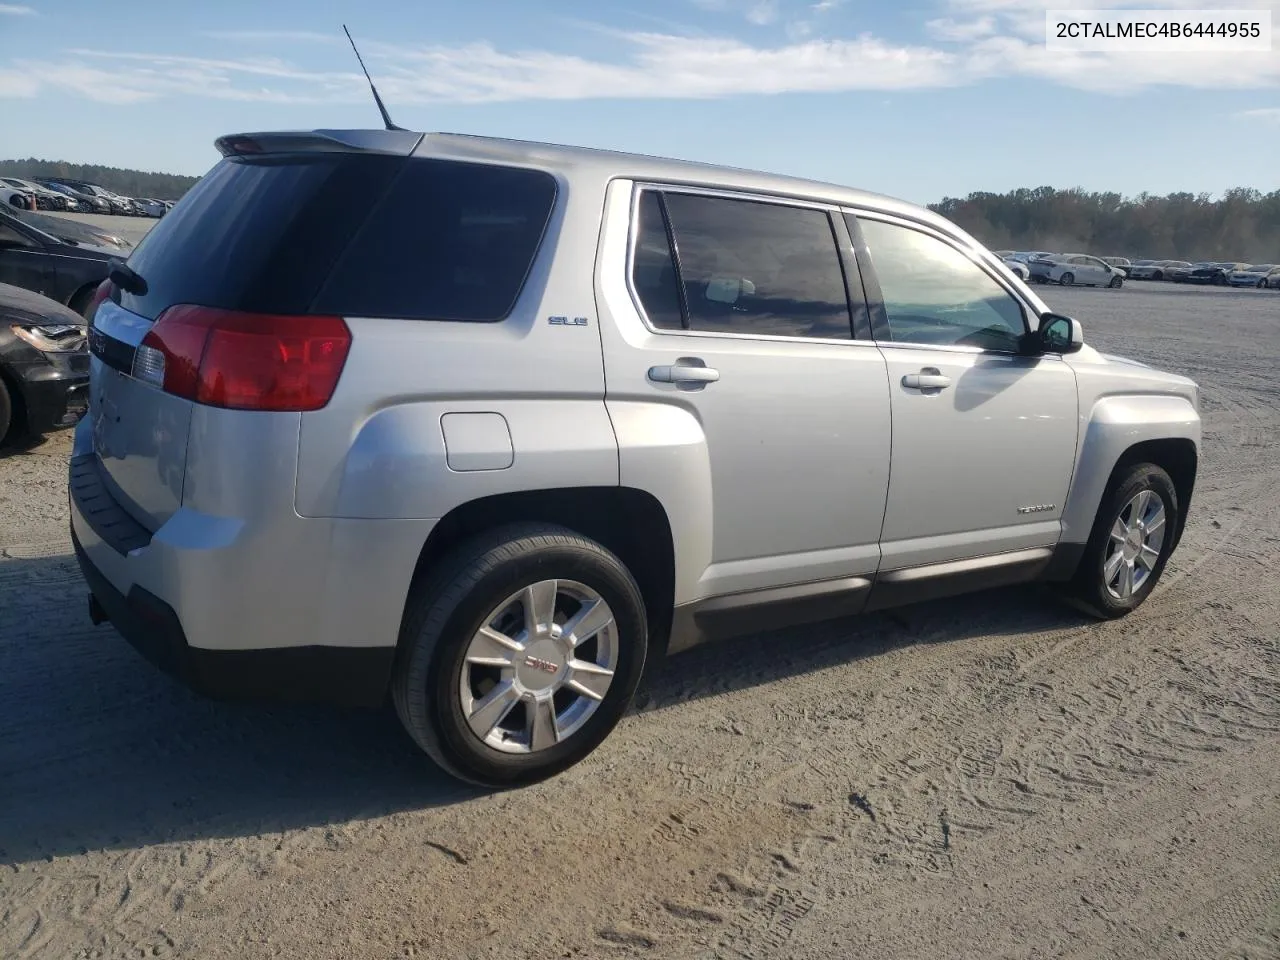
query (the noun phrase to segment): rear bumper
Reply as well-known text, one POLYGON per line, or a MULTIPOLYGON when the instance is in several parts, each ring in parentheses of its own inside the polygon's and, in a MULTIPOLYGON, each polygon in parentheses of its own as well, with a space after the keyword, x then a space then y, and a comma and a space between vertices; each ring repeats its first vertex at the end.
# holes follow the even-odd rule
POLYGON ((217 699, 378 706, 385 697, 395 648, 345 648, 310 646, 254 650, 216 651, 190 647, 179 619, 172 607, 154 594, 135 583, 126 594, 115 588, 90 559, 73 531, 72 536, 76 557, 94 598, 122 637, 153 665, 199 693, 217 699))
MULTIPOLYGON (((226 472, 217 477, 221 491, 240 481, 254 488, 250 511, 230 516, 182 506, 155 531, 143 527, 114 497, 111 484, 92 449, 92 420, 86 419, 78 426, 69 471, 70 527, 78 559, 92 592, 119 632, 151 661, 203 694, 241 699, 375 704, 385 696, 410 580, 433 521, 416 520, 379 521, 300 517, 292 510, 293 464, 287 457, 284 483, 262 469, 259 450, 239 451, 209 438, 208 447, 228 451, 216 461, 226 472)), ((209 484, 210 477, 188 470, 187 485, 209 484)))

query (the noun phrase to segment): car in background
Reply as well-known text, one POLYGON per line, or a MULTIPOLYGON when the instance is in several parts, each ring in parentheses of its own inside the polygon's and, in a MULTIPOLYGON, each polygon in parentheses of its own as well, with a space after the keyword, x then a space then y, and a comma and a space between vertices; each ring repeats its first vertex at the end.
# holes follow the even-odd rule
POLYGON ((1260 286, 1264 288, 1276 289, 1280 290, 1280 264, 1270 270, 1265 276, 1260 286))
POLYGON ((132 209, 131 203, 98 185, 87 182, 58 177, 59 178, 46 178, 44 182, 51 182, 64 184, 72 189, 100 200, 105 204, 106 209, 102 209, 95 203, 95 209, 99 212, 104 212, 119 215, 129 215, 132 209))
POLYGON ((8 211, 11 215, 45 233, 71 244, 108 249, 119 251, 121 256, 127 256, 134 244, 108 229, 86 221, 14 208, 8 211))
POLYGON ((38 210, 44 210, 65 211, 70 209, 71 199, 65 195, 36 183, 25 179, 9 177, 0 177, 0 186, 6 187, 24 192, 35 197, 38 210))
POLYGON ((1252 287, 1265 287, 1267 274, 1277 267, 1273 264, 1239 264, 1237 269, 1228 274, 1227 281, 1231 286, 1252 287))
POLYGON ((163 201, 152 199, 139 199, 135 201, 140 207, 141 215, 156 218, 160 218, 167 212, 168 208, 163 201))
POLYGON ((1161 261, 1146 259, 1139 259, 1132 262, 1130 266, 1126 269, 1128 279, 1152 279, 1152 274, 1157 268, 1157 266, 1161 261))
POLYGON ((1211 268, 1217 265, 1213 262, 1203 261, 1193 263, 1179 262, 1169 265, 1165 270, 1165 279, 1175 283, 1187 282, 1192 272, 1198 269, 1211 268))
POLYGON ((61 182, 44 179, 40 179, 36 182, 52 190, 63 194, 76 203, 76 209, 81 212, 110 213, 110 206, 106 200, 89 193, 83 192, 61 182))
POLYGON ((1157 261, 1157 266, 1150 278, 1157 281, 1172 281, 1176 277, 1193 268, 1193 264, 1187 261, 1173 260, 1157 261))
POLYGON ((89 360, 85 319, 60 303, 20 287, 0 282, 0 445, 21 435, 39 434, 76 425, 88 407, 89 360))
POLYGON ((0 210, 0 282, 31 290, 67 306, 77 314, 85 315, 95 289, 108 276, 110 259, 125 256, 121 251, 50 234, 8 211, 0 210))
POLYGON ((1030 280, 1030 272, 1027 264, 1010 256, 1001 257, 1003 263, 1017 276, 1024 281, 1030 280))
POLYGON ((30 209, 34 201, 34 195, 28 191, 16 188, 0 182, 0 204, 10 208, 30 209))
POLYGON ((1113 267, 1118 268, 1124 271, 1127 278, 1129 269, 1133 263, 1127 258, 1121 257, 1102 257, 1102 261, 1113 267))
POLYGON ((1239 263, 1205 263, 1196 264, 1180 281, 1183 282, 1205 285, 1227 285, 1229 276, 1238 269, 1248 265, 1239 263))
POLYGON ((1122 287, 1125 277, 1123 270, 1106 263, 1098 257, 1084 254, 1063 254, 1044 265, 1042 273, 1043 282, 1057 283, 1064 286, 1085 285, 1114 288, 1122 287))

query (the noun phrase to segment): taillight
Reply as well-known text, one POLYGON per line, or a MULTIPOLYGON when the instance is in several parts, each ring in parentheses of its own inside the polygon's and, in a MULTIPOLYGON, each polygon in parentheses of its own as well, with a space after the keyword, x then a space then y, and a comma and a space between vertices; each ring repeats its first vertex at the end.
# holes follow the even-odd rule
POLYGON ((85 313, 86 320, 92 325, 93 318, 99 306, 110 296, 112 288, 112 281, 108 278, 102 281, 95 289, 86 308, 85 313))
POLYGON ((351 334, 341 317, 252 314, 191 305, 177 305, 162 312, 134 355, 134 375, 175 395, 207 405, 226 408, 267 411, 308 411, 324 407, 333 394, 350 348, 351 334))

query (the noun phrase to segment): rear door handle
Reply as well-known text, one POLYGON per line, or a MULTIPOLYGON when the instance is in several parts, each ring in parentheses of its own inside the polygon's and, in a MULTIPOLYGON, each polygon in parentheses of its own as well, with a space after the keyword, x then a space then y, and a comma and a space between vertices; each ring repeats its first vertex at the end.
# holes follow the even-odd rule
POLYGON ((917 374, 910 374, 904 375, 901 382, 903 386, 910 389, 929 390, 940 390, 950 386, 952 382, 950 378, 942 374, 935 368, 924 368, 917 374))
POLYGON ((702 358, 690 357, 680 357, 672 365, 651 367, 648 371, 648 379, 654 383, 673 383, 680 389, 693 390, 702 389, 705 385, 719 380, 719 371, 706 365, 702 358))

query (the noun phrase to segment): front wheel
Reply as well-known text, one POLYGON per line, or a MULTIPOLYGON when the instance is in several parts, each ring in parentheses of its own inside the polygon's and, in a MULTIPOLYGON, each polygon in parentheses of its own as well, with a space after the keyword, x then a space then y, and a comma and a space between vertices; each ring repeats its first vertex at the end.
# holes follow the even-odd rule
POLYGON ((622 562, 606 548, 563 527, 525 523, 497 529, 463 544, 414 590, 403 623, 392 690, 396 711, 409 734, 442 768, 461 779, 487 787, 511 787, 535 782, 565 770, 592 752, 612 730, 630 704, 644 666, 648 642, 644 601, 638 586, 622 562))
POLYGON ((1110 288, 1117 289, 1121 287, 1123 283, 1122 278, 1118 276, 1114 276, 1110 281, 1108 285, 1110 288))
POLYGON ((1179 518, 1176 489, 1166 471, 1151 463, 1132 464, 1118 473, 1102 502, 1090 537, 1069 591, 1074 599, 1091 613, 1103 619, 1118 618, 1137 608, 1154 589, 1172 551, 1179 518))
POLYGON ((1070 272, 1066 272, 1060 277, 1059 284, 1065 286, 1071 286, 1074 282, 1074 275, 1070 272))

